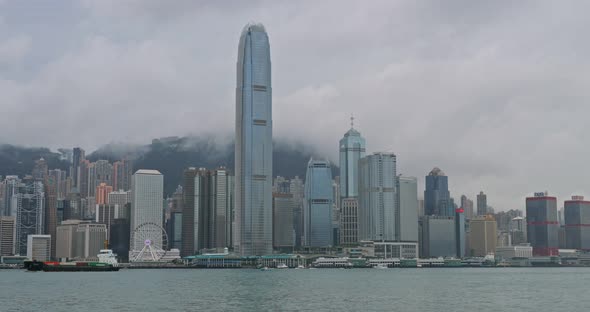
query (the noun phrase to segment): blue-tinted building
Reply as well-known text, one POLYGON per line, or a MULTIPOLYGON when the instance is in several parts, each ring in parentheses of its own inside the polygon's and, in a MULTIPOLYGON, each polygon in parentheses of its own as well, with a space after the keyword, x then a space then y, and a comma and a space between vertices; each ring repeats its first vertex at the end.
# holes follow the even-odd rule
POLYGON ((436 167, 425 177, 426 184, 424 194, 424 215, 448 216, 452 217, 455 215, 454 206, 450 199, 450 195, 448 187, 448 178, 441 169, 436 167))
POLYGON ((245 26, 240 37, 237 64, 235 161, 235 230, 234 249, 243 256, 272 254, 272 106, 271 70, 269 38, 263 25, 259 24, 250 24, 245 26))
POLYGON ((344 137, 340 140, 339 145, 340 155, 339 159, 340 165, 340 196, 343 198, 350 198, 358 196, 358 172, 359 160, 365 156, 366 145, 365 140, 358 131, 353 128, 353 124, 351 122, 351 127, 349 131, 345 133, 344 137))
POLYGON ((333 245, 332 209, 333 199, 332 178, 330 162, 310 159, 307 168, 305 184, 304 201, 304 246, 311 247, 328 247, 333 245))

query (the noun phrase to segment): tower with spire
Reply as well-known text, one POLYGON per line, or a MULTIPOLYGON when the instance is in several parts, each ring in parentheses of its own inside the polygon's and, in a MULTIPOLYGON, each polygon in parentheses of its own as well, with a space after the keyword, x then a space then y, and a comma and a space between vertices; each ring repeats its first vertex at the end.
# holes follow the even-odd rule
POLYGON ((339 147, 340 154, 339 158, 340 172, 340 191, 341 197, 345 198, 358 197, 358 164, 360 159, 365 156, 366 148, 365 140, 361 135, 354 127, 354 116, 351 114, 350 121, 351 126, 340 141, 339 147))

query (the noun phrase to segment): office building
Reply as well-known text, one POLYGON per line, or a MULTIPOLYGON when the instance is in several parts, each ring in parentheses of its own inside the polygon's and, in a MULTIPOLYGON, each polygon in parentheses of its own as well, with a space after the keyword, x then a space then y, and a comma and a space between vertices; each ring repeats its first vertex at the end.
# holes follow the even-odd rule
POLYGON ((442 170, 436 167, 425 177, 425 182, 426 180, 424 195, 424 215, 448 216, 450 217, 454 216, 454 208, 450 201, 450 194, 448 188, 448 178, 442 170))
POLYGON ((333 246, 332 212, 332 204, 333 196, 331 167, 329 162, 325 161, 311 159, 308 163, 305 182, 304 217, 304 246, 309 247, 328 247, 333 246))
POLYGON ((107 204, 108 202, 108 198, 109 194, 113 192, 113 187, 110 186, 105 183, 101 183, 96 187, 95 196, 95 203, 98 205, 107 204))
POLYGON ((26 255, 29 260, 45 261, 49 261, 51 258, 51 235, 28 235, 27 238, 26 251, 26 255))
POLYGON ((106 225, 77 220, 67 220, 57 227, 56 246, 56 257, 59 259, 88 260, 97 260, 97 256, 100 250, 107 248, 107 236, 108 234, 106 225))
POLYGON ((73 149, 72 165, 70 169, 70 175, 72 178, 72 187, 76 187, 79 191, 81 189, 80 178, 80 163, 85 160, 85 152, 82 148, 77 147, 73 149))
POLYGON ((372 155, 366 156, 359 161, 359 199, 358 218, 359 240, 386 241, 395 241, 399 240, 399 211, 397 205, 396 183, 397 178, 396 173, 396 156, 392 153, 375 153, 372 155))
POLYGON ((244 27, 241 35, 239 44, 237 69, 236 109, 235 176, 235 232, 234 249, 243 256, 272 254, 272 149, 272 99, 270 49, 268 36, 264 27, 260 24, 249 24, 244 27))
POLYGON ((480 192, 477 196, 477 215, 480 216, 484 216, 488 214, 487 207, 488 209, 487 202, 487 195, 482 192, 484 191, 480 191, 480 192))
MULTIPOLYGON (((159 171, 155 170, 140 169, 133 175, 132 182, 132 201, 130 217, 130 231, 132 233, 141 226, 149 223, 161 228, 163 227, 163 176, 159 171)), ((144 241, 140 239, 132 237, 130 245, 132 251, 141 251, 144 247, 144 241)), ((162 234, 154 232, 151 241, 156 246, 162 246, 162 234)))
POLYGON ((533 256, 558 256, 558 236, 559 224, 557 220, 557 197, 548 196, 546 192, 539 193, 535 193, 534 197, 526 197, 527 238, 533 249, 533 256))
POLYGON ((399 199, 397 205, 399 208, 399 217, 397 218, 396 226, 397 230, 398 240, 404 242, 418 242, 419 235, 418 234, 418 201, 417 178, 413 177, 398 176, 398 193, 399 199))
POLYGON ((431 258, 444 257, 453 258, 457 256, 456 247, 456 234, 455 229, 456 227, 454 217, 446 216, 425 216, 420 218, 419 224, 420 230, 420 240, 419 244, 420 250, 420 257, 425 258, 431 258))
POLYGON ((495 252, 497 245, 497 224, 492 215, 486 215, 488 216, 476 217, 470 221, 470 255, 477 257, 484 257, 489 254, 493 254, 495 252))
POLYGON ((36 235, 43 234, 45 229, 44 227, 45 223, 44 213, 45 201, 44 187, 42 181, 35 181, 31 179, 24 179, 18 186, 17 194, 13 197, 16 201, 16 253, 24 256, 27 252, 28 235, 36 235))
POLYGON ((351 129, 345 133, 343 138, 339 142, 339 147, 340 154, 339 158, 340 168, 340 196, 344 198, 353 198, 359 196, 358 186, 359 174, 359 160, 365 156, 366 143, 365 140, 358 131, 354 128, 353 119, 351 116, 351 129))
POLYGON ((358 198, 343 198, 341 202, 340 229, 340 246, 348 246, 355 245, 359 242, 358 235, 358 198))
POLYGON ((304 189, 304 185, 303 180, 297 176, 290 180, 289 188, 289 192, 293 195, 293 200, 295 204, 294 209, 294 220, 295 242, 295 247, 302 247, 302 241, 304 231, 303 226, 304 223, 303 218, 304 189))
POLYGON ((459 208, 455 210, 455 230, 456 258, 462 258, 466 256, 466 250, 465 252, 466 242, 465 219, 464 208, 459 208))
POLYGON ((273 247, 278 250, 288 253, 292 252, 295 242, 294 219, 294 211, 296 203, 293 199, 293 195, 289 193, 273 193, 273 247))
POLYGON ((473 201, 468 198, 464 195, 462 195, 461 198, 461 207, 459 207, 464 209, 464 213, 465 219, 469 220, 473 218, 474 216, 473 201))
POLYGON ((91 164, 89 160, 82 160, 79 165, 78 168, 78 174, 79 178, 78 182, 79 186, 77 186, 77 188, 80 194, 81 198, 85 198, 89 196, 89 182, 90 176, 89 178, 90 169, 89 169, 91 164))
POLYGON ((15 255, 15 248, 16 228, 15 223, 17 219, 13 216, 0 216, 0 256, 10 256, 15 255))
POLYGON ((17 209, 16 200, 16 195, 18 192, 18 188, 21 183, 21 181, 18 176, 11 175, 13 176, 6 176, 3 185, 3 207, 2 205, 3 210, 0 215, 7 216, 16 216, 17 209))
POLYGON ((572 199, 565 201, 564 206, 565 236, 566 248, 579 250, 590 251, 590 201, 586 201, 583 196, 572 196, 572 199))

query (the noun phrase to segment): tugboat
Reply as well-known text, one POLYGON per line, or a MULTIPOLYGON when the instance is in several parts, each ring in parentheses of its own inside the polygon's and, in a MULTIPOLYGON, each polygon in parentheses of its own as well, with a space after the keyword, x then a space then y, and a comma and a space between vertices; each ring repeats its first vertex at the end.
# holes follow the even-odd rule
POLYGON ((24 268, 30 271, 59 272, 96 272, 115 271, 119 271, 118 264, 116 258, 116 254, 112 253, 112 250, 104 249, 106 250, 101 250, 98 256, 99 260, 98 262, 64 262, 46 261, 44 262, 35 260, 31 261, 24 261, 24 268))

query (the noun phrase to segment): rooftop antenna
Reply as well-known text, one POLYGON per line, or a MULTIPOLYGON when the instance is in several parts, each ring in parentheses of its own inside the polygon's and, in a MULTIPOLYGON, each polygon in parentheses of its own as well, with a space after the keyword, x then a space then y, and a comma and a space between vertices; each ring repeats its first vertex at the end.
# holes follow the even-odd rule
POLYGON ((351 118, 350 116, 351 124, 351 128, 353 128, 354 124, 354 117, 352 113, 351 114, 351 118))

